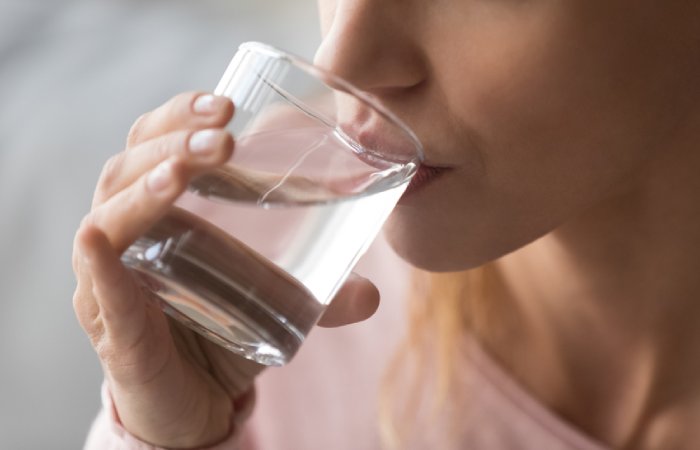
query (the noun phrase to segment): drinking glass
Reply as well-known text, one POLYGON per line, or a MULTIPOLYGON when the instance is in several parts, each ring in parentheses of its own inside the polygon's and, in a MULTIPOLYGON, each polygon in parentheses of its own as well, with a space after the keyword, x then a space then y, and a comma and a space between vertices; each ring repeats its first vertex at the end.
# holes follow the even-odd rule
POLYGON ((241 44, 214 92, 233 99, 236 114, 228 126, 237 141, 231 158, 225 165, 193 180, 168 214, 127 250, 121 258, 160 299, 164 311, 192 329, 237 354, 265 365, 281 365, 289 361, 379 230, 401 196, 423 158, 421 145, 410 129, 372 97, 343 80, 295 56, 261 43, 241 44))

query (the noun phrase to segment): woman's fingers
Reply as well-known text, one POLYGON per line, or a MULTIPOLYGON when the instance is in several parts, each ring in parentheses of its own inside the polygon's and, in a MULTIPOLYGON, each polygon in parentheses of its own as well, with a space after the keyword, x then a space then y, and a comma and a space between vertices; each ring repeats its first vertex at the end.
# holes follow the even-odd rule
POLYGON ((88 334, 103 364, 109 371, 111 378, 120 382, 141 383, 145 380, 153 380, 154 376, 162 372, 172 355, 173 344, 167 319, 155 301, 148 301, 149 295, 142 289, 132 273, 121 262, 119 253, 113 249, 105 234, 96 227, 84 225, 78 233, 76 239, 76 246, 80 254, 82 269, 89 278, 91 287, 90 292, 84 292, 74 300, 78 316, 84 310, 96 310, 97 314, 91 322, 85 322, 81 320, 81 324, 88 334))
MULTIPOLYGON (((184 192, 191 178, 215 167, 213 163, 199 164, 190 160, 173 157, 162 162, 127 188, 122 190, 94 209, 85 219, 85 224, 95 226, 104 232, 113 249, 120 254, 139 237, 148 231, 172 206, 177 197, 184 192)), ((228 149, 229 154, 233 145, 232 141, 228 149)))
POLYGON ((144 308, 135 283, 130 272, 121 263, 119 254, 112 248, 103 232, 94 226, 88 225, 81 228, 76 237, 76 246, 80 256, 82 269, 89 278, 91 287, 90 295, 86 299, 86 305, 79 305, 84 308, 92 308, 94 305, 87 305, 88 300, 92 300, 97 308, 103 332, 108 332, 111 339, 133 341, 133 330, 141 330, 144 324, 143 310, 144 308))
POLYGON ((98 206, 114 195, 132 184, 147 171, 152 169, 160 163, 169 158, 177 157, 189 161, 189 165, 206 167, 207 165, 220 164, 230 157, 233 144, 231 135, 223 129, 205 129, 196 131, 177 131, 150 140, 140 144, 128 151, 122 152, 112 157, 105 165, 98 181, 93 200, 93 207, 98 206))
POLYGON ((133 125, 127 139, 127 150, 114 156, 105 164, 93 198, 93 207, 98 205, 133 182, 146 170, 153 168, 156 164, 171 156, 178 154, 185 155, 197 154, 200 158, 206 158, 211 147, 211 141, 216 139, 217 133, 222 134, 226 132, 220 129, 230 121, 233 115, 234 107, 230 99, 199 92, 189 92, 174 97, 158 108, 141 116, 133 125))
POLYGON ((368 280, 353 273, 349 277, 327 308, 319 322, 319 325, 325 327, 337 327, 365 320, 372 316, 378 308, 380 297, 379 292, 375 285, 368 280))
POLYGON ((189 92, 175 96, 167 102, 154 110, 139 117, 132 127, 127 138, 127 149, 154 138, 178 130, 212 128, 223 127, 233 116, 234 106, 230 99, 201 92, 189 92))

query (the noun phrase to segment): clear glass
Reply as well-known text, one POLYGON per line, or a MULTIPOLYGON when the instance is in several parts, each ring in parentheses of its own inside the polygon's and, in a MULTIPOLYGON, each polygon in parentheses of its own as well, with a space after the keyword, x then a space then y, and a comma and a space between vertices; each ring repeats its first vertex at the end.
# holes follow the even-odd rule
POLYGON ((266 365, 282 365, 290 360, 393 209, 422 160, 422 149, 414 134, 389 111, 350 84, 294 56, 260 43, 245 43, 239 48, 214 93, 232 98, 237 110, 229 127, 237 140, 232 158, 223 167, 194 180, 169 213, 126 251, 121 259, 142 276, 144 283, 158 295, 166 312, 208 338, 242 356, 266 365))

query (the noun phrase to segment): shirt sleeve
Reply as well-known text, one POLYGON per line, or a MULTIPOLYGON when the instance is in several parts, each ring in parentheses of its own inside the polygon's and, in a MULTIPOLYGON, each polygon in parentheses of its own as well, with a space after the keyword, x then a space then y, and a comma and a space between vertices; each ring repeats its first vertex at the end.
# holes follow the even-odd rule
MULTIPOLYGON (((167 450, 142 441, 127 431, 120 422, 106 380, 102 386, 101 392, 102 408, 93 422, 83 450, 167 450)), ((225 440, 213 446, 199 449, 202 450, 252 450, 257 447, 253 444, 252 435, 243 427, 239 426, 234 423, 231 428, 232 432, 225 440)))

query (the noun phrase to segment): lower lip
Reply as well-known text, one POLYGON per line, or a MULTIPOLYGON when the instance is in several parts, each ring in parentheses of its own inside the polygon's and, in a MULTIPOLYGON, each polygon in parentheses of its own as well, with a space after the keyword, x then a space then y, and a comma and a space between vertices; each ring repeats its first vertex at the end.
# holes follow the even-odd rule
POLYGON ((401 200, 413 195, 417 192, 424 189, 429 184, 438 178, 447 171, 447 169, 427 166, 420 166, 416 173, 411 179, 407 188, 401 198, 401 200))

